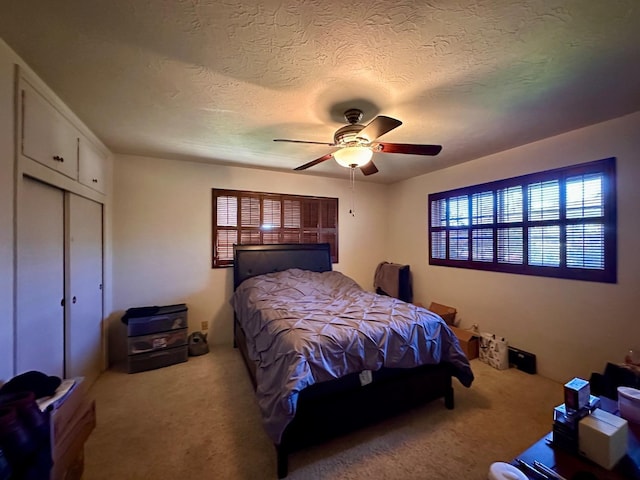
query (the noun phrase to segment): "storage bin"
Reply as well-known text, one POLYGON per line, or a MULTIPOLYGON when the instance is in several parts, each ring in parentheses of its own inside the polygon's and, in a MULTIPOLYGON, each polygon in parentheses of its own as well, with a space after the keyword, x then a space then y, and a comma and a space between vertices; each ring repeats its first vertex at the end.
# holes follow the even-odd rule
POLYGON ((129 356, 128 369, 128 373, 135 373, 160 368, 179 363, 186 362, 188 359, 188 348, 185 344, 185 346, 161 350, 129 356))
POLYGON ((128 309, 121 321, 127 324, 128 332, 127 344, 128 354, 128 365, 129 373, 134 373, 166 366, 187 361, 188 353, 188 329, 187 308, 186 304, 177 304, 160 307, 156 306, 133 308, 128 309))
POLYGON ((147 353, 147 352, 186 345, 188 339, 186 327, 181 329, 158 333, 137 336, 128 338, 128 354, 134 354, 147 353))
POLYGON ((151 307, 129 308, 121 320, 128 325, 128 336, 135 336, 183 328, 187 328, 187 321, 188 309, 185 303, 161 307, 151 307))

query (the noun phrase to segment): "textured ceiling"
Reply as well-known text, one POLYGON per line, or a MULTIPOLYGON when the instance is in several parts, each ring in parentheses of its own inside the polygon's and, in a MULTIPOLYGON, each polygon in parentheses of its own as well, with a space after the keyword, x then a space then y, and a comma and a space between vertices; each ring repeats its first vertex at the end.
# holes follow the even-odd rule
MULTIPOLYGON (((640 110, 640 1, 632 0, 351 1, 325 0, 251 1, 211 0, 3 0, 0 9, 0 35, 61 97, 114 152, 289 170, 333 150, 326 146, 273 143, 273 137, 332 142, 334 131, 346 123, 341 113, 350 106, 363 108, 365 124, 378 114, 399 118, 404 124, 381 138, 385 142, 442 144, 443 152, 435 158, 376 153, 373 158, 380 172, 366 180, 389 183, 618 116, 640 110)), ((348 171, 331 160, 299 174, 348 177, 348 171)))

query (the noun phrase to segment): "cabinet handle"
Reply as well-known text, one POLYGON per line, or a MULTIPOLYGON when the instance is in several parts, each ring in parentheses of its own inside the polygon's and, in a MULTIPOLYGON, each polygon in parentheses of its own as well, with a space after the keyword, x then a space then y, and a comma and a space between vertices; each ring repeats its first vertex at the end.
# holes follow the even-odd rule
POLYGON ((93 177, 92 182, 97 184, 98 183, 98 179, 94 178, 93 177))
POLYGON ((73 304, 76 304, 77 300, 76 296, 73 296, 72 301, 73 304))
POLYGON ((55 161, 64 162, 64 158, 60 156, 56 155, 54 156, 53 157, 53 158, 55 161))

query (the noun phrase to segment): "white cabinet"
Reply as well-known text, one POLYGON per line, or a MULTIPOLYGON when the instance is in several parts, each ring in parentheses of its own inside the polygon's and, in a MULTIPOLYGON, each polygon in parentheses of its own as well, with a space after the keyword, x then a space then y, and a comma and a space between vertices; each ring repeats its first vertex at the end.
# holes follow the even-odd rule
POLYGON ((106 155, 89 141, 82 136, 79 141, 79 147, 78 151, 79 161, 79 182, 101 193, 106 193, 105 188, 105 169, 106 155))
POLYGON ((21 145, 21 154, 49 167, 73 179, 78 179, 78 148, 79 132, 54 106, 27 82, 23 80, 20 83, 20 91, 22 106, 21 145))
POLYGON ((96 379, 103 367, 104 338, 103 329, 103 304, 104 206, 108 189, 108 152, 79 119, 41 81, 25 70, 17 69, 16 94, 17 115, 16 134, 17 168, 16 185, 15 337, 15 374, 35 369, 58 377, 83 376, 89 385, 96 379))
MULTIPOLYGON (((106 164, 108 160, 108 152, 92 139, 86 129, 78 128, 72 120, 74 116, 65 106, 51 96, 41 93, 47 89, 33 87, 33 80, 24 75, 19 75, 18 90, 20 106, 19 150, 21 154, 21 161, 32 177, 37 170, 29 169, 29 162, 33 161, 46 166, 70 179, 74 180, 81 191, 85 186, 103 195, 107 192, 106 164)), ((65 189, 75 191, 67 181, 60 185, 65 189)), ((50 175, 43 179, 50 183, 58 183, 51 180, 50 175)))

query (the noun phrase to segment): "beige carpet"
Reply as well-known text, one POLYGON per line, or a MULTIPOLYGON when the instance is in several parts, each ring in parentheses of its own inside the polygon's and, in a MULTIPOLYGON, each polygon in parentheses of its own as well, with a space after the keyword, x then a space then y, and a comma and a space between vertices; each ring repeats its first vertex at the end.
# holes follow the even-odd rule
MULTIPOLYGON (((250 382, 239 352, 230 347, 213 346, 211 354, 190 358, 187 363, 130 375, 122 369, 113 369, 103 374, 90 391, 97 404, 98 425, 85 446, 85 480, 114 479, 276 479, 275 450, 264 432, 250 382)), ((511 459, 551 429, 553 406, 562 403, 562 385, 536 375, 529 375, 514 369, 498 371, 474 359, 471 364, 477 379, 469 390, 454 380, 456 408, 448 411, 442 401, 437 401, 377 425, 327 443, 292 454, 290 458, 288 478, 292 480, 311 479, 486 479, 490 463, 511 459)))

